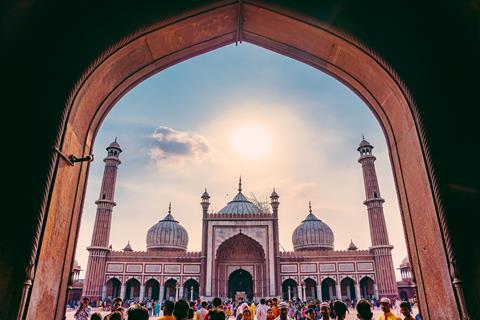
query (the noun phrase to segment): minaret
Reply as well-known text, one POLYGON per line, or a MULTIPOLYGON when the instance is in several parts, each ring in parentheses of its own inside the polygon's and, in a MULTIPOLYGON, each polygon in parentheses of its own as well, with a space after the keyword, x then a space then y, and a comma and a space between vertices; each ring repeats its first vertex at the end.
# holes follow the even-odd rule
POLYGON ((105 165, 104 173, 99 198, 95 203, 97 207, 96 217, 94 227, 91 244, 87 249, 89 252, 88 262, 85 279, 85 283, 83 295, 89 297, 93 302, 105 298, 105 290, 104 286, 105 280, 105 272, 106 258, 111 249, 109 247, 109 240, 111 221, 112 210, 115 205, 114 198, 115 186, 118 167, 121 163, 119 159, 119 155, 122 151, 116 139, 106 148, 108 156, 104 159, 105 165))
POLYGON ((201 197, 202 200, 201 203, 203 215, 202 216, 202 237, 201 260, 201 270, 200 293, 201 295, 205 295, 206 281, 206 277, 207 255, 207 248, 208 226, 208 209, 210 205, 209 201, 210 197, 208 193, 206 187, 205 190, 201 197))
POLYGON ((274 244, 275 266, 275 286, 276 292, 271 293, 272 296, 276 296, 281 295, 281 290, 280 267, 280 262, 279 239, 278 215, 279 200, 278 202, 279 197, 274 188, 273 187, 273 191, 270 197, 271 201, 273 220, 273 228, 274 244))
POLYGON ((378 292, 379 298, 385 297, 394 298, 398 296, 397 288, 391 251, 393 247, 389 242, 385 219, 383 209, 384 200, 380 194, 374 163, 376 159, 372 154, 373 146, 367 141, 363 139, 357 149, 360 153, 359 162, 362 166, 364 180, 366 199, 364 203, 367 207, 368 213, 370 232, 372 244, 369 251, 374 255, 376 270, 376 284, 378 287, 378 292))

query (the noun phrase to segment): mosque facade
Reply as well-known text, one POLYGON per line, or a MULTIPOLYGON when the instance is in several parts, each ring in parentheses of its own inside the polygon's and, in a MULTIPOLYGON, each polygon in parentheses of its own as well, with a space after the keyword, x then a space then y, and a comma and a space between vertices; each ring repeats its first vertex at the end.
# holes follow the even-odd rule
POLYGON ((218 297, 235 299, 241 296, 256 299, 263 297, 279 297, 283 299, 338 299, 347 300, 363 298, 398 297, 398 292, 393 263, 383 209, 383 201, 381 197, 374 164, 373 146, 363 139, 358 148, 364 180, 366 199, 364 203, 367 209, 371 240, 371 247, 360 251, 352 241, 346 250, 334 250, 334 234, 328 225, 317 217, 310 206, 305 218, 292 233, 293 252, 280 251, 278 217, 280 204, 279 196, 274 189, 270 196, 271 210, 267 210, 244 195, 240 178, 237 195, 218 212, 209 212, 210 196, 206 190, 201 196, 202 222, 202 243, 200 252, 188 252, 188 232, 173 216, 170 205, 167 215, 147 231, 145 251, 133 251, 129 243, 120 251, 113 250, 109 244, 109 238, 112 215, 115 204, 114 197, 116 178, 122 150, 116 140, 106 148, 105 169, 99 198, 96 202, 97 210, 91 244, 87 249, 89 254, 83 293, 93 301, 111 299, 117 297, 140 301, 147 299, 159 300, 184 298, 189 299, 218 297))

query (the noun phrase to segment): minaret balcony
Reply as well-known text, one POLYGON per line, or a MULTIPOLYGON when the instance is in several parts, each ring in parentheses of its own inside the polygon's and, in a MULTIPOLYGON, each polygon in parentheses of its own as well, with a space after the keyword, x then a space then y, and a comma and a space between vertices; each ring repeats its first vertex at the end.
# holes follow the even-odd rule
POLYGON ((110 208, 116 206, 116 202, 112 200, 104 199, 99 199, 95 201, 95 204, 99 207, 106 208, 110 208))
POLYGON ((362 203, 368 207, 382 207, 382 204, 386 201, 382 198, 371 198, 366 200, 362 203))

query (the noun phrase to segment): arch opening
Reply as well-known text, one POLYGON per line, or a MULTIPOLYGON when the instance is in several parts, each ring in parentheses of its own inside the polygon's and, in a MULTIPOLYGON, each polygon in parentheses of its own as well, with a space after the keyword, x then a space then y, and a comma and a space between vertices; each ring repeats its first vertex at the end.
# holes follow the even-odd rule
POLYGON ((158 301, 160 297, 160 286, 159 282, 155 279, 154 280, 153 278, 148 280, 145 284, 145 294, 144 298, 148 299, 146 300, 151 300, 158 301))
POLYGON ((178 284, 177 280, 173 279, 170 279, 166 281, 164 285, 164 293, 163 300, 170 300, 174 301, 178 299, 178 284))
POLYGON ((253 288, 253 278, 251 274, 247 271, 242 269, 238 269, 230 274, 228 281, 228 297, 236 300, 238 296, 245 296, 249 299, 253 298, 254 293, 253 288))
POLYGON ((198 299, 200 297, 199 292, 199 282, 194 279, 188 279, 184 284, 184 294, 183 299, 189 300, 190 301, 194 301, 198 299))
POLYGON ((217 286, 215 289, 219 296, 227 296, 230 298, 236 298, 237 293, 244 292, 247 298, 251 298, 257 296, 266 295, 267 278, 265 260, 265 253, 261 245, 257 241, 242 233, 240 233, 224 241, 218 248, 216 252, 216 260, 217 286), (229 272, 229 270, 237 270, 233 272, 229 272))
POLYGON ((282 298, 287 301, 291 301, 295 299, 297 296, 298 291, 298 286, 296 281, 290 278, 285 280, 282 283, 282 298))
POLYGON ((310 301, 314 300, 318 298, 317 293, 317 284, 315 280, 311 278, 308 278, 304 280, 305 288, 305 296, 304 300, 309 301, 310 301))
POLYGON ((112 278, 108 280, 106 284, 106 297, 107 299, 112 300, 115 298, 120 296, 121 288, 121 282, 116 278, 112 278))
POLYGON ((140 283, 137 279, 133 278, 131 278, 126 282, 125 287, 125 300, 130 300, 139 301, 140 299, 140 283))
POLYGON ((332 300, 336 298, 340 299, 339 298, 337 294, 336 282, 333 279, 329 278, 325 278, 321 283, 322 296, 322 300, 326 301, 327 300, 332 300))
MULTIPOLYGON (((402 210, 402 217, 418 290, 418 298, 425 308, 421 311, 428 317, 434 318, 443 314, 458 314, 457 303, 448 271, 448 259, 442 238, 436 202, 432 184, 434 180, 428 169, 428 155, 420 133, 418 116, 412 111, 414 107, 397 76, 373 55, 349 39, 318 24, 305 21, 302 17, 284 14, 248 3, 244 5, 245 21, 241 33, 244 40, 291 57, 320 69, 337 78, 351 88, 369 105, 381 124, 387 138, 402 210), (422 233, 421 237, 415 235, 414 225, 422 225, 421 221, 433 221, 430 228, 422 233), (435 294, 428 292, 425 287, 432 287, 437 289, 435 294), (336 48, 333 52, 324 48, 336 48)), ((206 16, 210 18, 220 15, 225 17, 221 25, 210 27, 198 37, 188 37, 183 45, 162 40, 167 25, 159 24, 123 42, 96 62, 95 68, 89 69, 76 87, 72 91, 72 96, 67 105, 65 122, 60 131, 59 148, 66 154, 88 154, 91 150, 95 135, 101 122, 117 100, 143 79, 175 63, 235 41, 236 5, 210 8, 186 19, 174 20, 177 25, 185 27, 185 34, 196 34, 191 28, 192 19, 200 23, 206 16), (146 40, 154 44, 149 52, 145 51, 146 40)), ((28 313, 33 318, 43 318, 53 314, 62 315, 65 307, 68 278, 73 260, 75 241, 81 214, 80 205, 84 194, 88 165, 84 163, 66 170, 62 159, 55 157, 52 165, 56 170, 51 170, 52 185, 46 186, 49 196, 45 227, 57 236, 46 233, 42 239, 36 267, 36 280, 32 290, 28 313), (53 292, 52 308, 37 308, 35 304, 45 291, 53 292), (47 253, 58 247, 63 255, 62 259, 51 259, 47 253), (71 225, 65 231, 56 226, 71 225), (64 190, 71 190, 71 194, 64 196, 64 190), (57 277, 43 277, 57 273, 57 277), (42 282, 42 278, 54 279, 42 282)), ((324 292, 324 280, 322 284, 322 297, 324 292)))

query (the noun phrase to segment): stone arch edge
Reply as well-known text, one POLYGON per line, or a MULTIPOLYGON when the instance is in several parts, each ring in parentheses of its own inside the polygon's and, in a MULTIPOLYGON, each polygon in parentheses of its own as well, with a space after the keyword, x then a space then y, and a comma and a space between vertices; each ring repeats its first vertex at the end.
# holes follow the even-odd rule
MULTIPOLYGON (((434 204, 436 208, 438 221, 441 229, 443 231, 441 235, 445 244, 450 267, 455 268, 452 262, 454 256, 448 232, 438 191, 438 185, 436 181, 435 174, 430 158, 430 154, 423 127, 423 123, 412 97, 404 84, 395 72, 381 59, 373 52, 364 46, 363 50, 379 64, 384 68, 386 73, 393 79, 402 93, 412 113, 421 147, 420 148, 426 168, 431 190, 434 197, 434 204)), ((69 120, 70 112, 73 108, 78 93, 82 87, 83 81, 87 81, 91 71, 93 73, 109 56, 114 54, 118 50, 129 43, 127 40, 122 40, 105 53, 96 61, 90 67, 74 89, 68 98, 56 141, 56 146, 64 146, 69 143, 65 139, 69 120)), ((41 206, 41 211, 39 215, 40 220, 49 217, 45 215, 47 209, 50 205, 54 186, 53 182, 58 173, 62 168, 61 160, 56 153, 52 156, 52 160, 48 175, 44 195, 41 206)), ((38 226, 35 239, 36 243, 32 251, 32 256, 35 255, 35 259, 30 259, 28 266, 29 277, 34 278, 31 274, 33 267, 32 261, 38 260, 37 253, 39 239, 42 229, 43 221, 37 221, 38 226)), ((85 176, 88 172, 88 167, 81 166, 81 172, 78 172, 77 187, 81 189, 85 186, 81 181, 80 176, 85 176)), ((83 152, 88 151, 92 146, 85 141, 83 145, 83 152)), ((363 48, 361 44, 353 39, 349 40, 359 48, 363 48)), ((72 211, 78 210, 79 204, 74 202, 72 211)), ((399 182, 397 176, 397 188, 404 184, 399 182)), ((452 269, 455 280, 457 277, 455 270, 452 269)), ((230 4, 233 2, 227 1, 222 4, 230 4)), ((341 37, 341 33, 336 32, 337 36, 341 37)), ((348 40, 348 35, 342 38, 348 40)), ((418 263, 415 257, 412 261, 418 263)), ((248 1, 250 5, 254 2, 248 1)), ((83 195, 79 195, 82 200, 83 195)))

